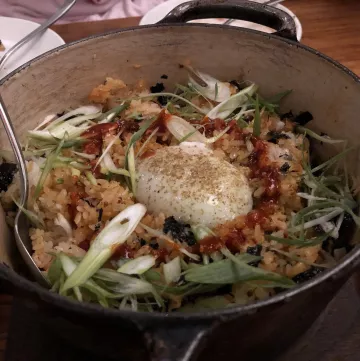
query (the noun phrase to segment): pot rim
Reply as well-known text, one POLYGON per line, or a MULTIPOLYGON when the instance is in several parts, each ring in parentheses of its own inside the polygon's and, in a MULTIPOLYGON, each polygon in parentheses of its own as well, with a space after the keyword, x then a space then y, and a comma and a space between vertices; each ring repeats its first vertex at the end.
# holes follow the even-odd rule
MULTIPOLYGON (((120 310, 108 309, 96 304, 82 303, 51 292, 37 284, 21 276, 4 264, 0 264, 0 271, 4 268, 5 275, 10 282, 16 284, 21 288, 38 295, 41 299, 49 301, 56 306, 73 312, 89 314, 89 312, 108 318, 130 318, 134 321, 159 321, 168 320, 168 322, 180 321, 210 320, 218 318, 232 318, 255 313, 260 309, 280 303, 290 302, 292 298, 301 293, 310 290, 322 282, 334 280, 341 277, 342 272, 347 268, 353 269, 360 264, 360 245, 358 245, 336 266, 326 271, 301 285, 296 286, 292 289, 287 290, 265 300, 245 305, 241 305, 228 308, 202 312, 182 313, 168 313, 120 310)), ((216 28, 226 31, 257 34, 257 36, 281 42, 308 52, 331 64, 350 77, 356 82, 360 84, 360 78, 348 68, 324 54, 306 45, 278 36, 250 29, 211 24, 193 23, 187 24, 159 24, 131 27, 90 36, 61 46, 45 53, 33 59, 16 69, 0 80, 0 87, 12 78, 23 71, 34 63, 82 43, 95 39, 110 37, 129 32, 176 27, 205 28, 216 28)))

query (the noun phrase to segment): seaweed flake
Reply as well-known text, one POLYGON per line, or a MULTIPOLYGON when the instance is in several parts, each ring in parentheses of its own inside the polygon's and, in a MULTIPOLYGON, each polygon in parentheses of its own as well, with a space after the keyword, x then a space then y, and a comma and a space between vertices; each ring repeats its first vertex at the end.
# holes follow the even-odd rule
POLYGON ((231 84, 237 88, 239 90, 241 90, 242 89, 240 83, 236 80, 231 80, 230 83, 231 84))
MULTIPOLYGON (((254 256, 259 256, 261 255, 262 247, 261 245, 255 245, 255 246, 247 248, 246 253, 247 253, 254 256)), ((257 261, 249 263, 249 265, 254 267, 258 267, 260 261, 257 261)))
POLYGON ((311 113, 307 111, 306 111, 299 114, 295 117, 294 122, 302 126, 304 126, 313 119, 313 117, 311 113))
POLYGON ((289 163, 285 162, 280 168, 280 172, 283 173, 287 173, 290 168, 290 167, 289 163))
POLYGON ((17 168, 16 164, 10 163, 3 163, 1 164, 0 165, 0 191, 6 191, 9 185, 12 183, 14 175, 15 175, 17 168))
POLYGON ((149 245, 152 249, 157 250, 159 249, 159 244, 156 242, 157 243, 151 242, 149 245))
POLYGON ((185 242, 190 246, 195 245, 196 243, 195 237, 191 229, 189 224, 185 224, 177 221, 177 220, 172 216, 165 219, 164 228, 163 226, 163 231, 165 234, 170 233, 173 238, 181 242, 185 242))
POLYGON ((161 79, 168 79, 168 75, 164 74, 161 76, 161 79))
POLYGON ((294 116, 292 112, 293 111, 288 111, 290 112, 285 113, 281 115, 280 114, 280 119, 283 120, 287 120, 285 119, 292 120, 293 120, 294 116))
POLYGON ((164 96, 160 96, 157 98, 160 105, 165 106, 167 105, 168 101, 168 97, 164 96))
POLYGON ((267 136, 271 138, 267 139, 269 140, 267 141, 275 144, 278 139, 289 139, 290 137, 286 134, 281 132, 271 131, 267 133, 267 136))
POLYGON ((156 83, 156 85, 150 87, 151 94, 152 93, 157 93, 161 92, 165 90, 164 84, 162 83, 156 83))
POLYGON ((296 283, 302 283, 307 281, 313 278, 323 271, 323 269, 319 267, 315 267, 313 266, 308 270, 301 273, 300 273, 291 279, 296 283))

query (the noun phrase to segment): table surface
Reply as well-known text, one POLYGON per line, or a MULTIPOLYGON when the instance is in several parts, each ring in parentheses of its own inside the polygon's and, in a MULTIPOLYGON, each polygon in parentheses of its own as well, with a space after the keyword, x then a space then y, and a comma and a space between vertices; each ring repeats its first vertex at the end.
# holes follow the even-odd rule
MULTIPOLYGON (((302 42, 303 43, 322 52, 340 62, 360 76, 360 1, 356 0, 287 0, 284 4, 288 7, 298 16, 303 26, 304 32, 302 42)), ((52 27, 66 42, 74 41, 88 36, 123 28, 139 25, 139 18, 127 18, 125 19, 118 19, 95 22, 79 23, 56 25, 52 27)), ((4 361, 4 352, 6 344, 8 324, 9 324, 11 307, 11 297, 5 295, 0 295, 0 361, 4 361)))

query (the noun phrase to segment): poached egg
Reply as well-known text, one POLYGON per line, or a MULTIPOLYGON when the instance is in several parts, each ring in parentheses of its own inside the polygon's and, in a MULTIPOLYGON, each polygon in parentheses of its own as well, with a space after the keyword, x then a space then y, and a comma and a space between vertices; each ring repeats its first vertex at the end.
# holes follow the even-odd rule
POLYGON ((137 199, 146 206, 149 211, 156 213, 162 212, 167 216, 174 216, 177 220, 193 224, 202 224, 210 228, 233 219, 237 216, 246 214, 251 211, 253 204, 252 195, 247 176, 247 168, 238 168, 226 161, 214 156, 213 152, 204 143, 192 142, 184 142, 177 146, 164 147, 144 159, 140 159, 137 165, 138 174, 137 193, 137 199))

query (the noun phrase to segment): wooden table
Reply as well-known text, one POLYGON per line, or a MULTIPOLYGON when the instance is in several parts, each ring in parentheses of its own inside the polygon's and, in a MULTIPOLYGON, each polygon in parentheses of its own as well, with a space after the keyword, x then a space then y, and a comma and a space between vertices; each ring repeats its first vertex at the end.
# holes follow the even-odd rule
MULTIPOLYGON (((324 53, 337 60, 355 72, 360 76, 360 1, 356 0, 287 0, 286 4, 300 19, 302 23, 304 33, 302 42, 324 53)), ((139 18, 129 18, 125 19, 117 19, 105 21, 82 23, 77 23, 62 25, 56 25, 52 28, 67 42, 75 41, 84 37, 118 29, 138 25, 139 18)), ((6 334, 10 316, 11 304, 11 298, 8 296, 0 296, 0 361, 4 361, 4 353, 6 342, 6 334)))

